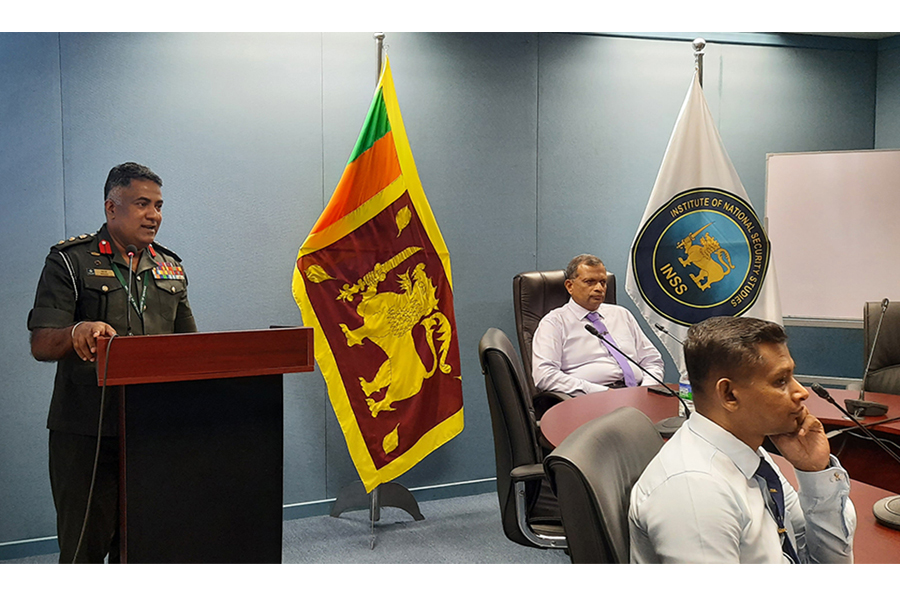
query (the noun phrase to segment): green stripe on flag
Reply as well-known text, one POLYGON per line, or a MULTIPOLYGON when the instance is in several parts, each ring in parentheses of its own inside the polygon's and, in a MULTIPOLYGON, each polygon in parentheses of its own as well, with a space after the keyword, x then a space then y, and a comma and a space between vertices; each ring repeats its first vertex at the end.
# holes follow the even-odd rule
POLYGON ((350 157, 348 164, 352 163, 378 140, 391 130, 391 126, 389 121, 383 96, 383 91, 380 87, 373 100, 356 144, 350 157))

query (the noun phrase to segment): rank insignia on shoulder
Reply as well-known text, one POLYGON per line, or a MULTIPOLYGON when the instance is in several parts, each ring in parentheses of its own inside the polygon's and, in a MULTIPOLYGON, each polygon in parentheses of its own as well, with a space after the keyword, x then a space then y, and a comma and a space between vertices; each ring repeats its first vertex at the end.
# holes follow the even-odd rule
POLYGON ((172 263, 165 262, 160 264, 152 270, 153 277, 158 280, 173 279, 184 280, 185 278, 183 268, 179 265, 172 263))
POLYGON ((104 277, 115 277, 114 271, 110 269, 87 269, 87 276, 104 277))

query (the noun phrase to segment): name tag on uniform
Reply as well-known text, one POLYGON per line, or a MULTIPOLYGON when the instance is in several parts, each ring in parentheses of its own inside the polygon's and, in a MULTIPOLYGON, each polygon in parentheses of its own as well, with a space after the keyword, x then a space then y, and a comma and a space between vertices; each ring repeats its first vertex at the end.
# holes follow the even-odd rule
POLYGON ((110 269, 87 269, 87 276, 106 277, 115 277, 114 271, 110 269))
POLYGON ((171 263, 161 263, 151 271, 155 280, 172 280, 170 279, 184 280, 185 278, 182 266, 171 263))

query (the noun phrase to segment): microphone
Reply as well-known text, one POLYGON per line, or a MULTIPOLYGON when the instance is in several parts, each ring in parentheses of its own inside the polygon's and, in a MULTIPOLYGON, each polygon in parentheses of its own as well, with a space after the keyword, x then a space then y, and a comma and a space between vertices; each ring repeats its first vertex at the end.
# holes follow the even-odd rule
POLYGON ((886 414, 887 410, 887 406, 882 404, 868 401, 865 400, 865 387, 871 364, 884 317, 889 304, 888 298, 884 298, 881 303, 881 313, 864 373, 861 389, 857 400, 845 400, 846 407, 855 413, 862 416, 878 416, 886 414))
POLYGON ((663 420, 656 424, 658 430, 663 434, 672 432, 682 425, 691 412, 682 398, 667 386, 663 382, 641 365, 626 354, 592 325, 587 323, 584 328, 590 333, 612 348, 617 351, 630 362, 636 366, 645 374, 662 386, 661 391, 678 399, 685 409, 685 417, 671 417, 663 420))
POLYGON ((678 344, 683 346, 683 341, 678 338, 672 334, 664 327, 658 323, 654 323, 653 326, 660 331, 677 342, 678 344))
POLYGON ((133 278, 133 259, 138 249, 130 243, 125 249, 128 257, 129 265, 129 276, 127 289, 126 318, 126 327, 128 336, 132 335, 131 321, 130 316, 131 310, 131 306, 134 302, 131 291, 132 280, 133 278))
POLYGON ((817 383, 813 383, 811 387, 816 394, 821 398, 827 401, 839 409, 845 415, 849 418, 868 436, 874 441, 886 452, 900 464, 900 456, 898 456, 886 445, 882 441, 869 431, 867 427, 861 423, 858 419, 845 409, 831 396, 827 390, 817 383))
MULTIPOLYGON (((890 496, 880 500, 873 505, 873 513, 877 521, 886 526, 896 529, 900 529, 900 496, 890 496)), ((852 415, 841 407, 820 384, 814 382, 811 386, 816 394, 836 407, 853 421, 868 436, 893 458, 900 463, 900 458, 873 434, 852 415)))
MULTIPOLYGON (((826 433, 826 437, 830 439, 844 433, 853 431, 861 427, 854 425, 839 429, 835 429, 826 433)), ((900 420, 900 416, 863 424, 864 429, 868 429, 876 426, 893 422, 900 420)))

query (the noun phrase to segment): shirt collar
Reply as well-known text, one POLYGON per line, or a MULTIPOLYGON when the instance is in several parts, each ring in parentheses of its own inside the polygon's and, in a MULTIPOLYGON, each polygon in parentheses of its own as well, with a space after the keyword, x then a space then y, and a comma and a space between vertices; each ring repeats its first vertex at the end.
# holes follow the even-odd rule
MULTIPOLYGON (((597 311, 590 311, 581 306, 570 297, 570 298, 566 306, 579 321, 585 319, 588 314, 592 312, 596 312, 600 317, 601 319, 605 319, 603 315, 600 311, 599 307, 597 311)), ((601 304, 601 308, 604 306, 601 304)))
POLYGON ((761 456, 760 452, 752 449, 724 428, 694 410, 687 422, 691 432, 705 440, 729 457, 747 479, 752 479, 758 467, 761 456))

